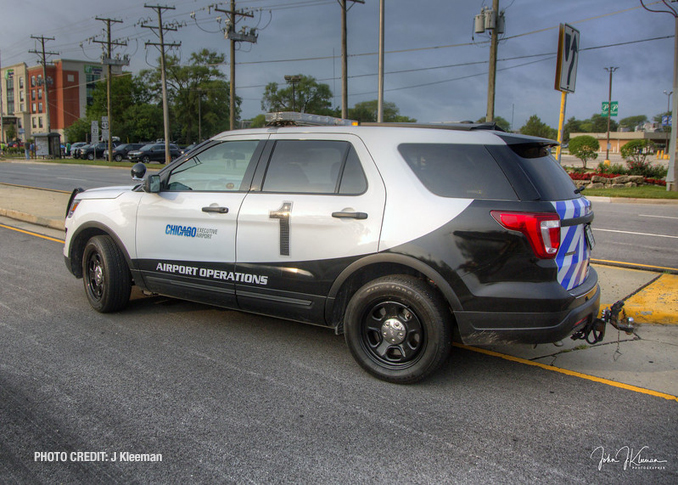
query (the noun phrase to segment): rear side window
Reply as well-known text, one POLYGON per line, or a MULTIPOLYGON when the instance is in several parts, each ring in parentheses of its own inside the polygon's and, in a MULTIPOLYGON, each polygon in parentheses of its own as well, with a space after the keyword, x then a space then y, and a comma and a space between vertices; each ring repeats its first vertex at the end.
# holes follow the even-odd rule
POLYGON ((483 145, 445 144, 402 144, 397 148, 411 169, 428 190, 435 194, 443 197, 485 199, 517 200, 516 194, 499 166, 483 145))
POLYGON ((575 191, 576 187, 567 173, 550 154, 546 147, 540 146, 533 144, 508 145, 518 157, 520 164, 531 180, 533 184, 540 193, 543 200, 550 200, 552 201, 573 199, 581 197, 575 191))

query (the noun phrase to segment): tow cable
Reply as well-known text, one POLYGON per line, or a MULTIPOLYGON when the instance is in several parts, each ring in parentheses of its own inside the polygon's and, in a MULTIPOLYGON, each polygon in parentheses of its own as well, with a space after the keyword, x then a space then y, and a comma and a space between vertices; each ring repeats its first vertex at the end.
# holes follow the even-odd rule
POLYGON ((581 339, 585 340, 592 345, 602 341, 605 334, 606 324, 610 324, 619 331, 623 331, 629 335, 633 334, 636 327, 633 317, 627 317, 623 308, 624 304, 624 300, 619 300, 610 307, 602 311, 601 317, 590 322, 581 330, 575 333, 570 337, 574 340, 581 339), (622 315, 620 320, 620 314, 622 315))

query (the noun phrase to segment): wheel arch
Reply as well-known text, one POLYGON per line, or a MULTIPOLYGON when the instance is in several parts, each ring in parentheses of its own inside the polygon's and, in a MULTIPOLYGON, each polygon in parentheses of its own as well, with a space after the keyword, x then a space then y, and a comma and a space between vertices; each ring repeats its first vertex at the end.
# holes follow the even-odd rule
POLYGON ((440 293, 449 306, 453 313, 463 309, 460 301, 450 284, 436 271, 430 266, 415 258, 401 254, 387 253, 380 253, 363 258, 351 264, 337 277, 330 290, 325 311, 325 318, 329 325, 335 327, 338 334, 343 333, 343 315, 348 302, 356 291, 366 283, 379 277, 396 274, 404 274, 418 277, 426 280, 430 286, 440 293))
POLYGON ((75 234, 72 236, 68 256, 71 273, 77 278, 82 278, 83 274, 82 269, 82 259, 87 242, 94 236, 103 235, 109 236, 120 250, 124 257, 131 271, 134 267, 131 258, 122 242, 112 230, 107 226, 96 221, 92 221, 79 227, 75 234))

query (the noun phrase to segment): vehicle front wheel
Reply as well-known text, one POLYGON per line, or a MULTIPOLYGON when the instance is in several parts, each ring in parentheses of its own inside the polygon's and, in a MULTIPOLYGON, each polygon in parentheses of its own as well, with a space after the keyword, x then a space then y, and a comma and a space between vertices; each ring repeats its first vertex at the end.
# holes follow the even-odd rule
POLYGON ((385 381, 403 384, 420 381, 439 369, 448 357, 451 349, 451 314, 442 298, 423 281, 409 275, 398 275, 379 278, 368 283, 357 291, 348 304, 344 322, 345 340, 355 360, 369 373, 385 381))
POLYGON ((87 159, 91 161, 92 160, 94 160, 94 155, 95 154, 91 153, 87 155, 87 159))
POLYGON ((118 154, 116 154, 114 158, 116 162, 121 162, 123 159, 122 155, 118 154))
POLYGON ((109 236, 94 236, 87 242, 83 255, 82 263, 84 286, 89 303, 96 310, 102 313, 114 312, 122 309, 128 304, 131 291, 131 275, 123 253, 109 236))
POLYGON ((148 156, 144 156, 142 159, 143 163, 148 164, 150 161, 150 157, 148 156))

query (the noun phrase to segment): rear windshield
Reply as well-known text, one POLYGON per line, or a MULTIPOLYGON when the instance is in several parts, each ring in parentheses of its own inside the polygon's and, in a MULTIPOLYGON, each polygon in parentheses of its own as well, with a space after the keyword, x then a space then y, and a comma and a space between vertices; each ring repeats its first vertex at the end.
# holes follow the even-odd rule
POLYGON ((521 165, 530 178, 535 187, 538 189, 543 199, 553 201, 575 199, 581 196, 575 192, 576 187, 567 173, 558 163, 556 159, 552 156, 546 147, 533 144, 519 144, 515 145, 509 145, 512 151, 517 155, 521 165))
POLYGON ((415 143, 399 145, 398 150, 414 173, 428 190, 435 194, 443 197, 485 199, 517 200, 517 196, 500 167, 483 145, 415 143))

